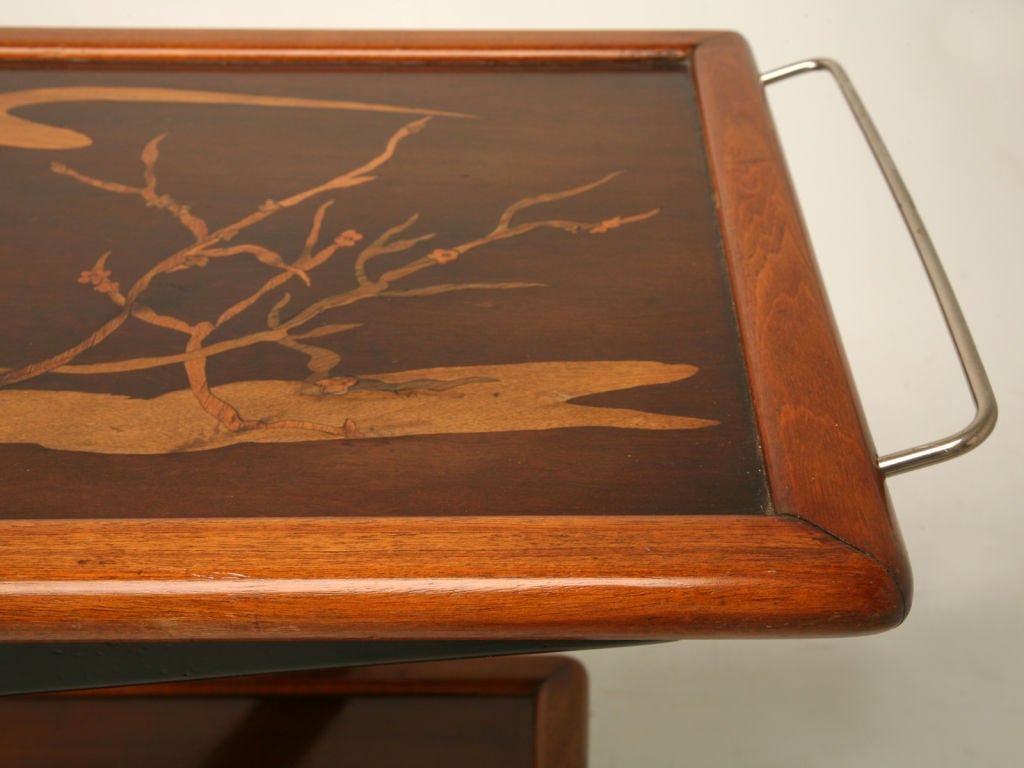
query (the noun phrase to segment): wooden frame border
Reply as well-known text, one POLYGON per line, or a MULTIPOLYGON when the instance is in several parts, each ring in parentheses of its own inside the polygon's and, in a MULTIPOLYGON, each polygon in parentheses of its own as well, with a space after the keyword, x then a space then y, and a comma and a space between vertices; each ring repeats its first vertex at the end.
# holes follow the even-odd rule
POLYGON ((714 33, 702 32, 462 32, 335 31, 177 30, 100 30, 0 29, 0 63, 104 63, 257 64, 264 65, 354 63, 388 64, 534 62, 638 62, 681 58, 714 33))
POLYGON ((876 560, 887 569, 909 603, 912 584, 901 540, 890 510, 882 476, 824 290, 753 60, 745 42, 736 34, 724 34, 706 41, 694 53, 694 68, 706 131, 709 162, 718 198, 723 244, 732 276, 733 290, 774 505, 778 513, 805 520, 876 560))
POLYGON ((159 33, 23 31, 0 33, 0 63, 323 63, 609 62, 689 59, 701 107, 710 167, 718 197, 720 222, 776 514, 771 516, 366 518, 0 521, 0 641, 358 639, 665 639, 685 636, 839 634, 874 631, 900 623, 909 605, 909 572, 858 406, 749 51, 737 35, 709 33, 159 33))

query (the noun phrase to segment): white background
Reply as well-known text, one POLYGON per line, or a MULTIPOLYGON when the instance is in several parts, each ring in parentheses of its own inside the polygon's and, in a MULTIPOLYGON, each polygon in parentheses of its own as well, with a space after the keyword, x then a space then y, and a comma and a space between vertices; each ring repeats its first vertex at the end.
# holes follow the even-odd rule
MULTIPOLYGON (((616 766, 1024 766, 1024 564, 1024 511, 1021 507, 1022 347, 1024 268, 1024 145, 1024 4, 1016 0, 879 2, 718 1, 601 3, 524 0, 503 4, 382 0, 357 4, 308 0, 268 3, 183 0, 158 4, 115 0, 6 2, 0 7, 0 26, 369 28, 736 29, 747 37, 763 69, 815 54, 832 56, 846 65, 872 111, 928 223, 985 358, 1001 404, 1001 420, 991 440, 966 458, 892 479, 889 485, 915 570, 915 608, 904 626, 887 634, 859 639, 696 641, 580 654, 592 678, 591 764, 597 768, 616 766)), ((971 415, 969 400, 915 256, 877 172, 827 78, 819 73, 772 87, 771 100, 873 434, 883 453, 957 430, 971 415)))

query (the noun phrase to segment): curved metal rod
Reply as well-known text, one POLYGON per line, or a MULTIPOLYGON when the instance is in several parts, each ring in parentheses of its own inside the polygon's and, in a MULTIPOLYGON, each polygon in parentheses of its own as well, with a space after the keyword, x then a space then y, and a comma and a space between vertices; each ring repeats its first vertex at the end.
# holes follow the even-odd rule
POLYGON ((759 79, 766 85, 806 72, 825 70, 832 75, 846 100, 872 152, 898 206, 930 281, 955 347, 976 408, 975 416, 966 427, 950 436, 883 456, 877 461, 880 471, 888 476, 936 463, 959 456, 983 442, 993 430, 997 419, 997 407, 993 391, 961 309, 931 239, 893 160, 858 94, 842 67, 833 60, 823 58, 805 60, 763 73, 759 79))

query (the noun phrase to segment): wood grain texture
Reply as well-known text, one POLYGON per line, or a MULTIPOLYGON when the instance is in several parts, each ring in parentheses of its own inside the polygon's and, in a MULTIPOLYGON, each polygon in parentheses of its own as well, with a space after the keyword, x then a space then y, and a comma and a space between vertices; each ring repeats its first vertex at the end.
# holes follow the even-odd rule
POLYGON ((425 638, 642 639, 727 635, 839 634, 878 630, 902 619, 904 607, 898 591, 877 561, 792 517, 666 517, 662 518, 440 518, 356 519, 9 521, 0 524, 6 545, 0 567, 0 638, 9 641, 220 639, 421 639, 425 638))
POLYGON ((842 634, 875 631, 899 623, 906 614, 910 579, 854 397, 749 55, 740 39, 730 35, 430 36, 268 37, 163 34, 96 36, 37 32, 6 35, 0 54, 13 67, 36 61, 193 62, 462 62, 679 62, 692 68, 718 204, 725 261, 729 266, 772 499, 750 514, 700 515, 704 482, 723 490, 745 481, 735 466, 661 454, 655 466, 673 484, 648 497, 648 483, 633 482, 626 463, 588 463, 594 435, 566 431, 564 444, 552 439, 548 449, 589 467, 590 474, 611 478, 611 500, 590 493, 586 480, 566 481, 559 461, 537 475, 533 443, 516 443, 508 455, 532 471, 519 475, 512 460, 498 463, 512 495, 496 491, 481 443, 455 436, 382 446, 374 453, 349 447, 318 459, 302 449, 263 466, 255 446, 235 446, 230 461, 183 465, 180 457, 112 457, 67 453, 54 465, 45 449, 4 446, 8 513, 29 519, 0 521, 0 639, 11 641, 245 639, 644 639, 707 636, 842 634), (379 474, 381 450, 389 456, 414 444, 401 478, 415 491, 396 498, 388 476, 363 489, 338 481, 340 464, 379 474), (181 518, 182 499, 204 499, 221 517, 181 518), (622 494, 631 494, 631 515, 593 516, 594 508, 626 508, 622 494), (669 497, 696 514, 658 514, 669 497), (455 481, 473 489, 461 504, 450 503, 455 481), (701 474, 701 483, 677 485, 681 472, 701 474), (311 497, 312 478, 336 478, 311 497), (379 505, 381 516, 358 515, 366 503, 379 505), (133 519, 89 519, 114 510, 133 519), (564 516, 530 514, 555 508, 564 516), (99 500, 85 488, 103 489, 99 500))
POLYGON ((892 575, 910 606, 911 576, 864 419, 794 195, 755 66, 745 42, 737 35, 724 35, 701 43, 694 55, 694 68, 705 126, 708 155, 718 197, 723 241, 733 279, 733 288, 773 499, 778 513, 806 520, 879 561, 892 575))
POLYGON ((684 58, 696 44, 715 33, 658 31, 612 32, 383 31, 173 30, 70 30, 25 28, 0 30, 0 62, 64 61, 73 64, 91 61, 135 63, 152 61, 192 64, 235 62, 304 64, 362 62, 376 64, 391 62, 436 62, 487 63, 504 60, 519 63, 568 62, 645 62, 684 58))
POLYGON ((533 768, 582 768, 586 763, 587 680, 581 664, 566 657, 538 656, 360 667, 352 669, 117 688, 56 695, 5 698, 0 705, 8 736, 0 746, 0 762, 22 766, 65 764, 84 766, 119 764, 230 766, 273 765, 333 766, 460 765, 529 766, 533 768), (63 735, 58 744, 47 738, 57 726, 63 735))

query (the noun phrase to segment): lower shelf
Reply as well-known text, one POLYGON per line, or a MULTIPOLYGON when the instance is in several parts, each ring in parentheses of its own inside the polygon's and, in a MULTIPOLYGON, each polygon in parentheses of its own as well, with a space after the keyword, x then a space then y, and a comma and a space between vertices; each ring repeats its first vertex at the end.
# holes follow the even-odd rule
POLYGON ((0 765, 35 766, 74 765, 83 768, 116 765, 142 765, 153 768, 252 766, 310 768, 319 766, 377 768, 424 765, 553 768, 585 766, 587 689, 585 671, 576 661, 565 657, 543 656, 482 659, 391 665, 5 698, 0 700, 0 715, 6 736, 0 741, 0 765))

